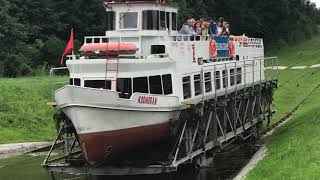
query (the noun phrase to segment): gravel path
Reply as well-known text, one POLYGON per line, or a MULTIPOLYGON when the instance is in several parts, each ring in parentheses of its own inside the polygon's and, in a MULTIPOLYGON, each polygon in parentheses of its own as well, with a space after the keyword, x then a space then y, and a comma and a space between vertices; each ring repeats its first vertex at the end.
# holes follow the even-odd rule
POLYGON ((48 146, 52 144, 52 142, 28 142, 30 143, 25 143, 7 144, 0 144, 0 159, 1 159, 13 156, 13 155, 17 155, 29 152, 36 149, 48 146))

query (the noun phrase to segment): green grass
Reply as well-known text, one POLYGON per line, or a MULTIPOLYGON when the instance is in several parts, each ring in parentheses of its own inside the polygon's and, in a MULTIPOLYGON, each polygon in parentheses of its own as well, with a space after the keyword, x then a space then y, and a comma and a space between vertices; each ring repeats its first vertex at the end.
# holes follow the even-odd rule
POLYGON ((320 91, 318 90, 314 95, 310 97, 294 115, 292 119, 274 133, 271 137, 267 138, 266 142, 268 149, 268 153, 264 160, 258 163, 257 167, 250 173, 247 179, 320 179, 320 110, 320 105, 320 91))
MULTIPOLYGON (((320 76, 320 69, 316 68, 311 69, 307 68, 308 69, 292 70, 289 69, 285 70, 279 70, 270 73, 279 73, 278 76, 279 80, 278 84, 279 88, 275 91, 274 98, 276 114, 273 117, 273 121, 277 120, 281 117, 287 112, 296 104, 307 94, 308 94, 317 83, 320 76)), ((280 66, 309 66, 315 64, 320 64, 320 49, 316 46, 320 45, 320 36, 316 36, 311 40, 305 42, 291 47, 287 47, 283 49, 276 54, 272 55, 278 57, 280 66)))
POLYGON ((51 100, 51 87, 49 77, 29 77, 27 78, 17 78, 13 79, 5 78, 0 78, 0 144, 31 141, 51 140, 55 135, 55 130, 52 118, 54 111, 54 109, 45 104, 51 100))
MULTIPOLYGON (((320 52, 319 48, 320 40, 320 36, 317 36, 312 39, 291 47, 287 47, 280 50, 276 55, 279 59, 279 65, 284 66, 289 66, 294 64, 301 65, 310 65, 318 59, 320 59, 320 52)), ((271 56, 275 56, 275 54, 271 54, 271 56)), ((320 64, 320 60, 316 63, 320 64)))
MULTIPOLYGON (((255 169, 249 173, 247 179, 320 179, 320 115, 320 90, 318 89, 300 108, 294 115, 290 121, 280 128, 271 136, 266 139, 266 144, 268 148, 268 155, 261 161, 260 161, 255 169)), ((274 95, 276 113, 273 119, 274 121, 280 118, 287 112, 314 88, 320 81, 320 69, 315 69, 293 70, 281 70, 279 76, 279 86, 274 95), (282 84, 288 81, 288 83, 282 84)), ((311 65, 314 60, 320 58, 320 49, 317 48, 320 44, 320 37, 317 37, 307 42, 293 47, 287 48, 278 53, 280 65, 285 65, 290 66, 291 64, 304 65, 311 65)), ((320 60, 316 63, 320 64, 320 60)))

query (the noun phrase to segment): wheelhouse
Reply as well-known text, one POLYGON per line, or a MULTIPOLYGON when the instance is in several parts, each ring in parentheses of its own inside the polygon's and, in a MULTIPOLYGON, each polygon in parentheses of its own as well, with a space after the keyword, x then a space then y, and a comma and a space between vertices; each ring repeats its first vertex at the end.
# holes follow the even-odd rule
POLYGON ((106 14, 106 36, 112 36, 118 32, 127 33, 131 35, 141 35, 142 32, 145 36, 164 35, 177 35, 177 9, 174 7, 168 4, 157 2, 105 2, 106 14))

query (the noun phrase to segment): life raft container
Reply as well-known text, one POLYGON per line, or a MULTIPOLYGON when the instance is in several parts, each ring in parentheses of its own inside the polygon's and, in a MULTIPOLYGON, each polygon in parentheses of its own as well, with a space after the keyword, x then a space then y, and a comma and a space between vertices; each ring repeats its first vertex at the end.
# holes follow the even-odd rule
POLYGON ((79 50, 83 55, 112 55, 132 55, 136 53, 139 49, 137 48, 136 44, 132 43, 114 43, 110 42, 112 43, 88 43, 83 45, 79 50))
POLYGON ((212 58, 216 58, 217 57, 217 53, 216 42, 214 39, 211 39, 210 42, 210 51, 209 49, 210 53, 210 57, 212 58))
POLYGON ((234 41, 230 40, 229 41, 229 54, 231 58, 234 58, 235 56, 235 48, 234 41))

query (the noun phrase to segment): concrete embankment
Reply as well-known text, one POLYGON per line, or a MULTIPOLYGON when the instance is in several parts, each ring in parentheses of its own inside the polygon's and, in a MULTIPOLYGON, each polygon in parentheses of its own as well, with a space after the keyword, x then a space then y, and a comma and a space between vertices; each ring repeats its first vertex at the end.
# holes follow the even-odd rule
POLYGON ((25 143, 7 144, 0 144, 0 159, 1 159, 25 153, 41 148, 48 146, 52 144, 52 142, 28 142, 30 143, 25 143))

